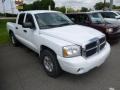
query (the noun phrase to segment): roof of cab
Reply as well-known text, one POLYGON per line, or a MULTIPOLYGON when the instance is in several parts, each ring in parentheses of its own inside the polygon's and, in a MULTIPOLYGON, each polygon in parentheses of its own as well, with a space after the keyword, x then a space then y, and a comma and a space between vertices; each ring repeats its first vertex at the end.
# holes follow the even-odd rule
POLYGON ((98 12, 79 12, 75 13, 69 13, 66 15, 73 14, 87 14, 96 13, 100 13, 98 12))
POLYGON ((28 11, 22 11, 19 13, 29 13, 33 14, 42 13, 47 13, 58 12, 58 11, 45 10, 32 10, 28 11))

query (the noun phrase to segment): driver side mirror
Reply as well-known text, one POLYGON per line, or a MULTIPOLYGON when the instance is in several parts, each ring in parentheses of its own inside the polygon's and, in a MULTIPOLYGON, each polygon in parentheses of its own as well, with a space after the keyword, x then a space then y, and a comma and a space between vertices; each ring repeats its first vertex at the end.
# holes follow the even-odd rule
POLYGON ((25 28, 29 28, 32 29, 34 27, 32 23, 30 22, 26 22, 24 23, 23 24, 24 29, 25 28))

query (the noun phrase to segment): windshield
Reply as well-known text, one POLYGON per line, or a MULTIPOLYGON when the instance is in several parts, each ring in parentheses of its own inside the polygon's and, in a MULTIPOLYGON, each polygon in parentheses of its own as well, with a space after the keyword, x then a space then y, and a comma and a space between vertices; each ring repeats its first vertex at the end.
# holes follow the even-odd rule
POLYGON ((105 22, 102 16, 98 13, 91 13, 90 16, 92 23, 100 24, 105 23, 105 22))
POLYGON ((40 29, 45 29, 57 27, 68 25, 74 24, 68 17, 61 13, 55 12, 51 12, 53 13, 43 13, 35 14, 35 17, 38 23, 40 29))

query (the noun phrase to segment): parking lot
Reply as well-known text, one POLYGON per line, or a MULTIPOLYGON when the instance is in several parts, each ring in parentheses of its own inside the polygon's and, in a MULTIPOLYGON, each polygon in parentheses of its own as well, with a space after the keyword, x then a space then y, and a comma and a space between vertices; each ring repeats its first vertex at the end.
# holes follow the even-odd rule
POLYGON ((0 46, 0 90, 120 90, 120 43, 115 43, 117 44, 112 45, 112 49, 110 57, 107 60, 103 65, 98 68, 96 68, 89 72, 85 74, 81 75, 72 75, 65 72, 59 77, 55 79, 48 76, 46 74, 43 70, 41 65, 39 62, 39 60, 38 55, 37 55, 33 52, 27 48, 23 46, 17 47, 13 47, 13 46, 9 44, 0 46))

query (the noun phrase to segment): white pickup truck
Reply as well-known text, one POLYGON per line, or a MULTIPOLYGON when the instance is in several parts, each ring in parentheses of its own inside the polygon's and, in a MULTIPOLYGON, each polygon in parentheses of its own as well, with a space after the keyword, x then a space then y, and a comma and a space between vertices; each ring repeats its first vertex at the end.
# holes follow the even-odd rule
POLYGON ((66 16, 60 12, 54 11, 41 10, 37 11, 38 10, 34 11, 30 11, 20 12, 17 17, 16 22, 16 23, 9 22, 7 23, 7 27, 11 40, 12 44, 16 46, 19 42, 23 44, 34 51, 39 54, 41 62, 44 68, 44 69, 49 76, 54 77, 59 76, 62 70, 73 74, 82 74, 96 67, 99 67, 106 60, 110 53, 110 46, 106 41, 105 35, 97 30, 87 27, 79 25, 76 25, 66 16))

